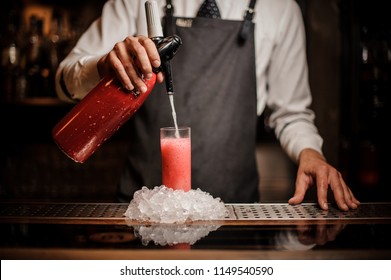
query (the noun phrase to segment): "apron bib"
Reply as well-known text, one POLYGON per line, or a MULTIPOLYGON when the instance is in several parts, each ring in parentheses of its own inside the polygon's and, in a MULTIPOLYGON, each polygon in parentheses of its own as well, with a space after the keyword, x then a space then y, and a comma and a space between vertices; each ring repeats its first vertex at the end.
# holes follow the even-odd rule
MULTIPOLYGON (((192 148, 192 189, 199 188, 215 197, 220 197, 225 203, 250 203, 259 201, 258 176, 255 155, 257 120, 256 107, 256 91, 255 60, 253 23, 249 25, 250 31, 245 41, 238 41, 238 35, 242 28, 242 21, 232 21, 201 18, 179 18, 166 15, 164 22, 165 32, 175 34, 181 37, 183 43, 178 52, 171 62, 174 85, 174 99, 177 116, 178 126, 191 126, 192 148)), ((164 84, 158 84, 147 100, 139 110, 129 121, 131 141, 129 154, 120 185, 120 194, 127 194, 127 202, 134 192, 143 186, 152 187, 161 185, 161 164, 159 132, 161 127, 174 126, 169 101, 164 84)))

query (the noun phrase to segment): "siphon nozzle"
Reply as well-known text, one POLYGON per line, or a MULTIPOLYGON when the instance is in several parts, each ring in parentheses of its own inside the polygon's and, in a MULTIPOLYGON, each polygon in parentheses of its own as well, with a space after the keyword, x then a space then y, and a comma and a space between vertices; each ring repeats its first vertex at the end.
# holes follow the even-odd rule
POLYGON ((167 94, 171 95, 174 93, 173 86, 173 81, 170 63, 170 60, 174 57, 182 43, 182 41, 180 37, 176 35, 165 37, 163 35, 163 31, 160 18, 158 9, 157 2, 152 0, 145 1, 146 16, 147 20, 148 36, 155 44, 158 50, 160 56, 161 62, 161 67, 153 69, 155 73, 162 71, 165 76, 165 81, 167 94))

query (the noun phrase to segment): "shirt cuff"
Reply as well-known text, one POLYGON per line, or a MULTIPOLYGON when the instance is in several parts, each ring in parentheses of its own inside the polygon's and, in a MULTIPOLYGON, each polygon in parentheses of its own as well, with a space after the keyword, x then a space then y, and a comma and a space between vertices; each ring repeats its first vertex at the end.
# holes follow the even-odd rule
MULTIPOLYGON (((79 86, 79 90, 71 91, 72 97, 76 99, 81 99, 85 97, 99 82, 101 78, 100 78, 97 66, 98 61, 101 57, 88 57, 84 58, 78 62, 78 66, 79 66, 81 71, 79 72, 80 77, 78 77, 80 83, 79 86)), ((76 74, 79 71, 75 71, 76 74)))
POLYGON ((291 159, 296 163, 299 161, 299 155, 303 149, 310 148, 318 152, 323 155, 322 149, 323 141, 322 137, 319 134, 316 127, 311 123, 303 121, 304 122, 298 122, 292 123, 286 126, 281 133, 279 137, 280 142, 283 148, 291 159))
POLYGON ((62 62, 64 63, 63 67, 60 66, 56 74, 56 90, 59 98, 65 101, 75 101, 83 99, 99 82, 101 79, 99 75, 97 67, 97 63, 100 58, 99 56, 90 56, 79 59, 75 65, 67 65, 67 61, 62 62))

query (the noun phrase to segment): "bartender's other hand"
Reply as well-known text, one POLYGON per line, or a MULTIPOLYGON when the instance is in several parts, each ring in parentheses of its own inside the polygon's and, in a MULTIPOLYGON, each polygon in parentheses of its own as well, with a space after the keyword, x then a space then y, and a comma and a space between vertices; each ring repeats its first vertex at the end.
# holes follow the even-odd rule
POLYGON ((287 202, 294 205, 300 203, 303 201, 306 191, 312 186, 316 185, 318 202, 320 206, 323 210, 328 210, 327 197, 328 187, 332 190, 334 197, 339 209, 346 211, 350 209, 356 209, 360 203, 354 196, 352 192, 343 179, 340 172, 326 162, 325 158, 319 153, 312 149, 306 149, 301 152, 299 160, 299 165, 297 175, 294 196, 287 202))
MULTIPOLYGON (((148 90, 143 79, 149 80, 152 76, 152 67, 160 67, 160 57, 155 45, 152 40, 144 36, 132 37, 134 36, 129 36, 122 41, 117 43, 116 43, 112 50, 98 61, 98 71, 100 76, 102 77, 111 72, 114 72, 124 87, 128 90, 138 89, 142 93, 148 90)), ((157 73, 157 82, 161 83, 163 80, 163 73, 157 73)))

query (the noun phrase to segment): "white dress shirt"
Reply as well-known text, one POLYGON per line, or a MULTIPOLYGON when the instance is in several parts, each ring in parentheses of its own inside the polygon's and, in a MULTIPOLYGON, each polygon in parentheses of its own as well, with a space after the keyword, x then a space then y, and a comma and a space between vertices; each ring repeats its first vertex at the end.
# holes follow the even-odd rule
MULTIPOLYGON (((300 152, 305 148, 311 148, 320 152, 323 142, 314 123, 314 113, 309 108, 312 100, 308 80, 308 71, 305 46, 305 32, 300 8, 294 0, 258 0, 254 10, 256 63, 257 89, 257 111, 260 116, 267 105, 272 111, 267 123, 273 129, 283 148, 293 161, 297 162, 300 152)), ((104 6, 101 17, 95 21, 81 37, 75 47, 59 66, 56 79, 56 88, 58 95, 61 99, 67 99, 59 84, 61 72, 68 91, 74 99, 82 99, 100 80, 97 68, 97 62, 100 58, 111 50, 116 42, 122 41, 129 35, 147 35, 147 31, 144 0, 109 0, 104 6)), ((222 19, 235 20, 242 20, 250 0, 217 0, 222 19)), ((174 15, 182 17, 195 17, 197 11, 203 0, 173 0, 174 15)), ((166 0, 157 0, 162 17, 166 0)))

